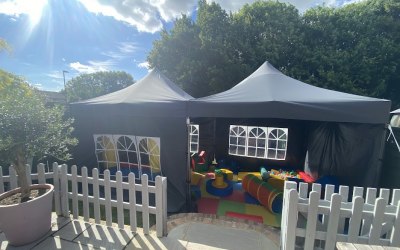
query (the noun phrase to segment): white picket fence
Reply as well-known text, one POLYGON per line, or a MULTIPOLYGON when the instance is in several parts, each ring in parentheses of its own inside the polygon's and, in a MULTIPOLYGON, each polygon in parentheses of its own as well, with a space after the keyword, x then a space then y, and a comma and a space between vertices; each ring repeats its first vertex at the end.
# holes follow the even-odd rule
MULTIPOLYGON (((71 213, 76 220, 79 216, 79 212, 83 213, 83 219, 88 222, 90 218, 94 218, 96 223, 100 223, 102 216, 105 220, 107 226, 112 226, 113 208, 116 212, 118 228, 124 228, 124 225, 130 225, 131 232, 136 232, 137 228, 137 212, 141 212, 143 227, 143 231, 146 235, 150 233, 150 214, 155 214, 157 237, 165 236, 167 232, 166 224, 167 220, 167 181, 166 177, 157 176, 155 180, 155 186, 148 185, 148 175, 142 175, 141 180, 141 184, 136 184, 134 174, 130 173, 128 177, 128 182, 124 182, 120 171, 117 172, 115 181, 110 179, 110 173, 108 170, 104 171, 104 178, 99 179, 99 172, 96 168, 92 170, 92 176, 88 176, 88 171, 86 167, 82 167, 80 176, 76 165, 71 167, 71 173, 68 173, 68 169, 67 165, 60 165, 53 163, 53 172, 46 172, 44 164, 38 164, 37 173, 31 173, 31 167, 27 165, 27 172, 28 182, 45 183, 49 183, 53 184, 55 188, 54 197, 55 211, 60 216, 68 217, 71 213), (149 194, 155 194, 155 206, 149 206, 149 194), (141 204, 136 203, 136 196, 137 192, 141 192, 141 204), (129 222, 125 220, 125 216, 129 217, 129 222), (126 190, 127 197, 123 197, 126 190), (72 203, 72 209, 70 209, 70 203, 72 203), (111 198, 116 196, 116 200, 111 198), (89 214, 92 210, 92 216, 89 214)), ((9 176, 4 176, 2 168, 0 166, 0 193, 18 187, 16 173, 13 167, 9 167, 9 176)))
POLYGON ((298 187, 296 182, 286 181, 285 185, 281 227, 281 248, 285 250, 298 249, 315 249, 319 248, 330 249, 335 249, 336 242, 346 242, 386 246, 400 246, 400 189, 392 190, 392 195, 390 200, 391 189, 381 189, 377 198, 378 190, 374 188, 370 188, 366 189, 366 194, 364 197, 364 189, 360 187, 354 187, 353 192, 351 197, 349 197, 349 186, 339 186, 339 193, 334 193, 334 185, 326 185, 323 199, 321 196, 321 184, 313 184, 311 193, 307 183, 300 183, 298 187))

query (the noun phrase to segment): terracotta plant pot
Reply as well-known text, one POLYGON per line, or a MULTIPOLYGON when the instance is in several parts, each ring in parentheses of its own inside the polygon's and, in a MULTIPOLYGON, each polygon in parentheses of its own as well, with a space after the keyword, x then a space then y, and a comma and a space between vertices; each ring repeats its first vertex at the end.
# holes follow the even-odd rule
MULTIPOLYGON (((52 201, 53 197, 54 186, 50 184, 39 184, 35 185, 31 185, 29 189, 48 189, 46 193, 34 199, 23 203, 11 205, 0 205, 0 228, 4 233, 10 245, 19 246, 30 243, 44 236, 51 228, 52 201)), ((0 200, 20 192, 20 188, 17 188, 4 193, 0 195, 0 200)))

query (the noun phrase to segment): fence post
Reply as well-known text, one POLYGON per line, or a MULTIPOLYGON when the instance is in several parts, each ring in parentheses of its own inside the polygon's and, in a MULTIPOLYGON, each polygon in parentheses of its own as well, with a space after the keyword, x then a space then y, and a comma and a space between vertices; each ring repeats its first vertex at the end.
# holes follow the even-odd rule
POLYGON ((163 196, 163 230, 163 234, 164 236, 167 235, 167 213, 168 209, 167 204, 167 179, 168 178, 164 177, 162 179, 163 186, 162 184, 163 196))
POLYGON ((82 200, 83 206, 83 211, 84 219, 87 223, 89 220, 89 202, 88 198, 89 194, 88 189, 88 174, 87 167, 84 166, 82 169, 82 174, 81 172, 82 180, 82 184, 83 202, 82 200))
POLYGON ((116 176, 116 184, 117 202, 117 214, 118 226, 120 229, 124 229, 124 218, 123 199, 122 177, 122 173, 121 171, 117 171, 116 176))
POLYGON ((286 189, 284 193, 285 199, 284 197, 285 202, 283 214, 282 219, 285 223, 282 227, 284 237, 282 237, 281 246, 283 250, 295 250, 296 229, 298 217, 297 202, 298 204, 298 195, 297 190, 293 189, 286 189))
POLYGON ((111 197, 111 191, 110 176, 110 172, 107 168, 104 172, 104 183, 105 201, 105 207, 106 221, 106 225, 109 227, 113 226, 112 225, 112 216, 111 197))
MULTIPOLYGON (((365 203, 372 205, 374 205, 376 200, 377 192, 378 191, 374 188, 367 188, 365 203)), ((364 235, 368 235, 370 231, 372 220, 371 218, 367 218, 363 220, 363 222, 361 234, 364 235)))
POLYGON ((316 228, 318 217, 318 207, 320 195, 321 194, 316 191, 312 191, 310 194, 309 199, 307 217, 305 241, 304 249, 314 249, 315 238, 316 234, 316 228))
MULTIPOLYGON (((285 181, 284 183, 284 187, 283 198, 284 196, 283 203, 282 211, 281 226, 281 243, 280 241, 281 247, 283 250, 286 246, 287 232, 287 217, 285 212, 287 211, 288 201, 289 196, 288 195, 289 190, 292 189, 297 190, 297 183, 290 181, 285 181)), ((303 183, 300 183, 299 190, 300 190, 300 194, 302 193, 301 190, 302 190, 301 185, 303 183)))
POLYGON ((325 247, 325 249, 335 249, 335 247, 337 236, 338 227, 339 223, 341 206, 342 196, 338 194, 333 194, 331 199, 330 210, 330 214, 327 229, 325 247))
POLYGON ((100 204, 99 199, 100 201, 99 184, 99 172, 97 168, 94 168, 92 172, 93 180, 93 186, 94 204, 94 212, 95 222, 96 224, 100 224, 101 215, 100 212, 100 204))
POLYGON ((357 197, 353 197, 352 210, 352 214, 350 218, 349 224, 348 237, 348 242, 353 243, 358 243, 358 238, 360 230, 360 228, 362 220, 362 214, 363 210, 364 200, 361 196, 355 196, 357 197))
POLYGON ((137 229, 136 206, 136 192, 135 181, 135 177, 134 173, 130 172, 128 176, 129 186, 129 201, 130 221, 130 228, 132 232, 136 233, 137 229))
POLYGON ((14 189, 18 187, 17 181, 17 177, 15 169, 13 166, 10 166, 9 169, 9 175, 10 179, 9 177, 10 183, 9 181, 10 186, 10 190, 14 189))
POLYGON ((54 199, 55 209, 57 216, 60 216, 62 214, 61 210, 61 206, 60 187, 60 182, 59 171, 59 167, 57 162, 54 162, 53 165, 53 176, 54 194, 54 199))
POLYGON ((77 166, 75 165, 73 165, 71 169, 71 173, 72 179, 71 183, 72 189, 72 211, 73 217, 74 219, 78 219, 79 214, 78 197, 78 189, 77 170, 77 166))
POLYGON ((25 165, 26 169, 25 173, 28 185, 30 186, 32 185, 31 170, 31 166, 28 164, 25 165))
POLYGON ((369 232, 369 239, 368 243, 372 245, 379 245, 380 243, 380 239, 382 227, 382 222, 383 224, 385 214, 384 214, 387 202, 384 198, 379 198, 375 200, 374 210, 374 214, 373 219, 371 222, 371 224, 369 232))
POLYGON ((164 210, 168 209, 166 208, 168 207, 164 207, 164 192, 163 188, 164 188, 165 177, 158 176, 157 175, 155 184, 156 188, 156 225, 157 237, 162 237, 167 234, 164 230, 164 226, 166 223, 166 219, 164 215, 164 210))
MULTIPOLYGON (((349 194, 349 186, 342 186, 342 184, 339 188, 339 193, 342 197, 342 202, 348 202, 349 194)), ((340 218, 338 228, 338 233, 342 234, 344 231, 346 220, 345 218, 340 218)))
POLYGON ((390 238, 390 245, 396 247, 400 247, 400 239, 399 234, 400 236, 400 199, 397 203, 397 207, 396 211, 394 224, 392 232, 390 238))
POLYGON ((41 163, 37 165, 38 183, 39 184, 44 184, 46 183, 45 172, 45 165, 42 163, 41 163))
POLYGON ((61 194, 60 192, 61 206, 62 216, 67 217, 69 216, 69 211, 68 192, 68 187, 67 170, 67 166, 66 164, 62 164, 61 167, 60 186, 61 194))
POLYGON ((149 234, 149 201, 148 182, 148 178, 147 174, 143 174, 141 179, 142 187, 142 214, 143 228, 144 234, 149 234))
POLYGON ((4 192, 4 186, 3 173, 2 168, 0 165, 0 194, 4 192))

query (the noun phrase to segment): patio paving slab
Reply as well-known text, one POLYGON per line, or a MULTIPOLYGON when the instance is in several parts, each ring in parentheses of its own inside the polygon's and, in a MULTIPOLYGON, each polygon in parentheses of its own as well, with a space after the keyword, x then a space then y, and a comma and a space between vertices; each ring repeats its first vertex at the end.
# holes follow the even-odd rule
POLYGON ((250 249, 254 250, 261 249, 265 249, 268 245, 268 249, 275 250, 280 249, 275 244, 264 235, 256 231, 233 228, 219 225, 215 225, 193 222, 189 222, 172 229, 167 238, 176 238, 178 240, 187 241, 186 249, 230 249, 235 250, 250 249))
POLYGON ((53 236, 57 236, 65 240, 71 241, 78 237, 79 235, 89 227, 91 226, 91 224, 87 222, 85 222, 81 220, 72 220, 72 221, 60 229, 60 230, 53 234, 53 236))
POLYGON ((114 250, 122 249, 132 240, 135 234, 127 230, 120 229, 115 227, 109 227, 102 225, 91 225, 76 238, 72 241, 82 244, 92 246, 99 249, 116 249, 114 250))
POLYGON ((168 235, 168 237, 159 238, 156 236, 156 232, 152 231, 151 231, 149 235, 144 234, 142 229, 139 229, 137 233, 131 242, 127 245, 126 250, 137 249, 151 249, 162 250, 166 249, 181 250, 186 249, 187 241, 181 240, 174 237, 171 237, 171 235, 168 235))
MULTIPOLYGON (((158 238, 155 231, 150 231, 150 235, 145 235, 142 228, 138 228, 136 233, 132 233, 127 225, 124 229, 118 229, 114 223, 112 227, 108 227, 103 224, 94 224, 92 220, 89 223, 82 220, 73 220, 69 218, 58 217, 54 214, 52 218, 52 228, 44 237, 33 243, 20 247, 16 247, 10 246, 4 236, 4 233, 0 233, 0 248, 10 250, 44 249, 48 250, 57 249, 131 249, 154 249, 158 250, 171 249, 176 250, 187 249, 191 250, 200 249, 207 249, 211 250, 216 249, 269 249, 273 250, 278 249, 276 239, 270 238, 267 234, 245 228, 237 228, 238 224, 234 223, 223 223, 211 224, 204 221, 188 221, 169 229, 168 237, 158 238)), ((210 222, 216 222, 212 218, 210 222)))
POLYGON ((59 237, 47 237, 46 239, 39 244, 32 248, 34 250, 54 249, 58 249, 79 250, 89 250, 96 249, 92 246, 90 246, 82 244, 78 244, 75 242, 68 241, 63 239, 59 237))
POLYGON ((18 247, 13 246, 9 245, 7 240, 5 237, 4 233, 0 233, 0 249, 15 250, 13 249, 20 250, 27 250, 32 249, 41 242, 43 241, 48 237, 55 233, 60 229, 72 221, 71 220, 70 218, 63 217, 59 217, 55 214, 57 213, 52 213, 52 217, 51 228, 44 236, 36 241, 26 245, 18 247))

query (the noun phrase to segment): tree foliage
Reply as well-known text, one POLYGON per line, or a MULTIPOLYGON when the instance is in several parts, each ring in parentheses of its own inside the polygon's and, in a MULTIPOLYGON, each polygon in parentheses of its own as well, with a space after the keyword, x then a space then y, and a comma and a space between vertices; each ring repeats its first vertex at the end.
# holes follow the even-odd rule
POLYGON ((400 3, 396 0, 367 0, 337 8, 325 7, 317 7, 300 14, 293 5, 271 1, 258 1, 246 5, 236 13, 227 14, 219 5, 200 0, 196 21, 184 16, 175 21, 175 26, 169 31, 163 31, 160 40, 156 41, 148 57, 150 65, 158 68, 190 94, 196 97, 204 96, 225 90, 235 85, 247 76, 266 60, 291 77, 320 87, 362 95, 391 99, 396 107, 400 105, 400 70, 400 3))
POLYGON ((7 41, 2 38, 0 38, 0 52, 4 50, 10 53, 12 51, 11 47, 7 42, 7 41))
POLYGON ((71 102, 89 99, 119 90, 128 86, 134 83, 133 77, 129 74, 125 72, 121 71, 102 71, 104 72, 99 72, 87 74, 82 74, 77 77, 73 78, 69 81, 66 84, 65 90, 68 102, 71 102))
POLYGON ((61 160, 68 160, 71 156, 68 152, 70 147, 77 144, 77 140, 71 137, 73 118, 63 119, 63 108, 58 106, 50 107, 46 107, 43 96, 40 95, 38 91, 30 86, 21 78, 0 69, 0 156, 2 160, 13 164, 19 176, 20 185, 23 189, 23 195, 29 196, 29 191, 26 180, 25 169, 25 165, 28 157, 40 157, 46 155, 50 155, 61 160))

